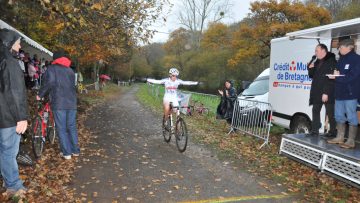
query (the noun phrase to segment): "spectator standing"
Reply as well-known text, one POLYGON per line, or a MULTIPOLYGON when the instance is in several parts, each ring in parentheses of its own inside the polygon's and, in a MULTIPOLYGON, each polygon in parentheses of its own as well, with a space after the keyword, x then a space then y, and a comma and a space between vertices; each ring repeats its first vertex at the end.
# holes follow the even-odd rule
POLYGON ((65 51, 58 51, 54 53, 52 65, 49 66, 45 74, 43 84, 40 89, 37 98, 39 100, 49 94, 50 96, 50 104, 52 109, 59 138, 61 151, 64 158, 67 159, 71 159, 71 156, 78 156, 80 152, 80 149, 78 145, 78 136, 76 124, 77 104, 76 88, 74 83, 75 79, 74 71, 70 68, 71 62, 65 51))
POLYGON ((3 177, 4 185, 7 189, 7 193, 14 195, 22 195, 26 191, 22 181, 20 180, 18 167, 16 159, 19 150, 20 138, 20 134, 23 134, 27 130, 28 108, 26 90, 21 68, 15 54, 20 50, 20 41, 21 37, 14 31, 6 29, 2 29, 0 32, 0 37, 1 41, 0 46, 0 117, 0 165, 1 173, 3 177))
POLYGON ((218 90, 218 91, 221 96, 221 101, 217 109, 217 118, 219 118, 226 119, 228 123, 231 123, 233 112, 234 104, 236 100, 237 96, 236 94, 236 90, 233 86, 230 80, 226 80, 224 84, 224 89, 222 90, 218 90))
POLYGON ((356 54, 354 50, 355 46, 353 40, 349 39, 346 39, 339 42, 339 51, 341 56, 339 60, 337 65, 338 69, 334 71, 334 75, 340 75, 336 77, 332 76, 330 78, 335 80, 335 117, 338 124, 338 133, 337 137, 333 139, 328 141, 328 143, 335 144, 340 144, 341 147, 346 148, 355 148, 355 138, 357 134, 358 126, 358 118, 356 108, 357 110, 358 99, 360 96, 359 84, 360 78, 360 56, 356 54), (350 123, 349 124, 349 136, 346 142, 344 144, 344 138, 346 126, 346 122, 350 123))

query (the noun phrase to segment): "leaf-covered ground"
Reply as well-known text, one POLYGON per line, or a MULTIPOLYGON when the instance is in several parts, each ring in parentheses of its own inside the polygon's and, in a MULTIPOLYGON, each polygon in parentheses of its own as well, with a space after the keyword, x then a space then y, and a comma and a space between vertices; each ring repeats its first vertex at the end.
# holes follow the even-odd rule
MULTIPOLYGON (((20 172, 20 176, 28 190, 27 194, 23 198, 15 197, 10 197, 4 193, 6 189, 2 188, 2 195, 0 195, 0 202, 68 202, 74 199, 73 194, 74 196, 73 190, 69 188, 71 181, 73 172, 76 170, 75 166, 78 161, 78 157, 71 160, 65 160, 60 156, 60 152, 58 142, 53 145, 46 143, 45 150, 41 159, 34 161, 37 163, 33 166, 19 166, 20 172)), ((84 124, 88 111, 92 109, 96 105, 101 103, 110 97, 118 94, 120 90, 116 85, 109 85, 101 92, 90 91, 89 94, 83 95, 79 95, 78 100, 78 116, 77 120, 78 124, 79 141, 81 150, 84 150, 89 140, 89 132, 84 124)), ((28 96, 30 114, 34 119, 36 110, 35 92, 29 90, 28 96)), ((23 145, 22 143, 21 149, 27 151, 29 155, 33 156, 31 149, 31 138, 30 134, 23 145)))
MULTIPOLYGON (((302 197, 302 202, 359 202, 360 198, 360 190, 326 175, 306 166, 279 155, 279 149, 282 130, 276 127, 272 130, 270 138, 271 145, 260 150, 259 147, 263 142, 253 137, 239 133, 228 135, 229 127, 225 122, 214 119, 214 116, 198 116, 186 117, 192 140, 198 143, 204 144, 217 153, 219 158, 232 159, 235 165, 253 174, 276 181, 280 185, 287 187, 290 194, 296 194, 302 197)), ((138 94, 140 101, 154 110, 160 113, 161 107, 161 101, 149 95, 146 86, 142 86, 138 94)), ((269 188, 267 184, 263 184, 263 187, 269 188)))

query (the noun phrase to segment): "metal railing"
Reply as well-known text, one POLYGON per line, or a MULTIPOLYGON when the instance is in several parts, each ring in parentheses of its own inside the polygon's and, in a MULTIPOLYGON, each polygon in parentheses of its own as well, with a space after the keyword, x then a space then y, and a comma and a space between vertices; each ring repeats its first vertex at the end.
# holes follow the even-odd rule
POLYGON ((161 86, 159 85, 149 84, 147 85, 148 89, 148 94, 155 98, 156 99, 162 99, 159 97, 162 97, 162 95, 160 95, 160 90, 161 86))
POLYGON ((184 91, 182 90, 181 92, 190 94, 192 95, 191 100, 194 102, 198 102, 202 103, 204 107, 208 108, 211 113, 216 114, 216 110, 221 100, 221 97, 218 95, 207 94, 195 92, 188 91, 184 91))
POLYGON ((269 145, 269 136, 271 125, 272 108, 269 103, 251 100, 241 99, 238 98, 234 105, 233 117, 232 118, 231 129, 229 134, 237 130, 244 133, 251 135, 264 140, 264 143, 259 147, 261 148, 265 145, 269 145))
POLYGON ((129 82, 119 81, 118 82, 118 86, 128 86, 131 84, 129 82))

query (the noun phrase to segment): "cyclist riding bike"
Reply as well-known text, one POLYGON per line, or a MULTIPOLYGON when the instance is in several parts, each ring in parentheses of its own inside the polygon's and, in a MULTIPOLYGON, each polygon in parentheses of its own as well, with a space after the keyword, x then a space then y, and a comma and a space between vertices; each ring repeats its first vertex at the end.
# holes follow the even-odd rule
POLYGON ((179 85, 197 85, 200 83, 198 82, 188 81, 184 81, 180 79, 176 78, 179 76, 179 71, 175 68, 171 68, 169 71, 169 78, 167 78, 160 80, 151 79, 147 79, 147 82, 154 84, 164 84, 165 88, 165 92, 163 100, 164 112, 164 118, 168 117, 170 113, 170 104, 171 102, 173 106, 179 106, 179 99, 177 94, 177 90, 179 85))

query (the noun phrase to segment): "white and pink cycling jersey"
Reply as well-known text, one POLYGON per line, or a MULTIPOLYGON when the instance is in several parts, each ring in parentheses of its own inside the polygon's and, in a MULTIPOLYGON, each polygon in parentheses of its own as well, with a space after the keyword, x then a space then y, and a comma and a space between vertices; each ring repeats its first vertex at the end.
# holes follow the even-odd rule
POLYGON ((155 84, 164 84, 165 88, 165 92, 163 100, 164 103, 172 102, 174 106, 178 106, 178 100, 177 90, 179 85, 197 85, 198 83, 199 82, 188 81, 184 81, 180 79, 175 79, 177 80, 173 81, 169 78, 164 78, 166 79, 159 80, 151 79, 147 79, 147 82, 155 84))

